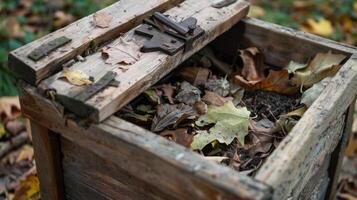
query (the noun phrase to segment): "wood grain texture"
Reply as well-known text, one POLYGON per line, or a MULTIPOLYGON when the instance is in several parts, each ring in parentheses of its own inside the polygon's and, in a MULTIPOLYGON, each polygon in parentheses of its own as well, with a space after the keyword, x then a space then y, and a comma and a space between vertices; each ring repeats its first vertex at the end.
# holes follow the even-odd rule
POLYGON ((77 145, 90 151, 101 158, 109 161, 115 164, 121 171, 142 181, 146 184, 154 185, 157 190, 152 194, 161 195, 163 199, 168 196, 173 199, 269 199, 271 192, 271 188, 244 175, 240 175, 232 169, 222 166, 210 161, 206 160, 196 153, 155 134, 113 116, 98 125, 93 124, 87 129, 80 127, 73 121, 64 119, 56 104, 44 98, 36 93, 34 89, 29 86, 26 87, 22 86, 23 90, 21 95, 25 106, 23 109, 24 114, 32 120, 36 119, 37 122, 59 133, 65 138, 77 145))
POLYGON ((346 119, 346 123, 343 132, 343 137, 335 151, 333 152, 332 157, 333 162, 331 162, 331 165, 329 170, 331 179, 331 181, 328 188, 328 194, 327 199, 332 200, 336 199, 336 194, 341 170, 342 164, 350 135, 354 135, 352 133, 352 127, 354 119, 353 117, 354 117, 355 106, 356 98, 351 104, 348 110, 347 109, 346 119))
POLYGON ((34 149, 37 172, 40 182, 40 190, 42 199, 63 200, 64 196, 63 183, 63 177, 62 172, 60 151, 59 140, 58 135, 52 132, 44 126, 38 124, 37 122, 31 121, 32 139, 34 149))
POLYGON ((17 49, 11 52, 9 56, 9 66, 16 75, 26 81, 32 84, 36 84, 40 81, 61 70, 61 64, 83 53, 89 47, 91 43, 97 45, 112 39, 129 30, 142 22, 144 18, 150 15, 155 11, 164 11, 183 1, 181 0, 146 0, 144 4, 141 0, 121 0, 116 3, 97 12, 98 13, 106 13, 112 17, 109 27, 105 28, 96 27, 93 23, 93 14, 79 20, 61 29, 49 34, 44 37, 37 40, 17 49), (59 48, 44 58, 36 62, 28 58, 28 54, 34 49, 55 39, 60 37, 65 36, 73 40, 71 42, 59 48))
POLYGON ((259 48, 265 57, 266 62, 277 67, 285 67, 291 60, 302 63, 306 63, 309 59, 318 53, 331 51, 334 53, 339 53, 347 55, 350 55, 357 52, 357 48, 331 40, 307 33, 295 30, 285 27, 266 22, 252 18, 245 18, 239 27, 244 34, 240 44, 240 48, 255 47, 259 47, 259 48))
MULTIPOLYGON (((214 0, 187 0, 178 6, 164 13, 173 17, 175 20, 180 21, 188 17, 194 17, 198 19, 198 24, 206 31, 205 35, 195 42, 191 51, 185 52, 181 51, 173 56, 169 56, 160 52, 144 53, 136 63, 130 66, 128 70, 124 72, 115 65, 113 66, 105 63, 99 52, 87 57, 87 61, 82 63, 77 63, 71 68, 80 70, 93 77, 97 80, 101 77, 108 71, 113 71, 118 74, 116 79, 121 81, 118 88, 110 87, 99 93, 87 101, 83 106, 95 110, 90 117, 96 122, 100 122, 121 108, 143 91, 155 83, 177 66, 196 52, 205 46, 214 39, 230 28, 247 14, 249 7, 245 1, 240 0, 230 6, 219 9, 214 8, 211 6, 214 0)), ((71 97, 73 94, 83 90, 83 87, 74 86, 62 80, 58 79, 60 73, 42 82, 41 86, 44 90, 48 89, 52 89, 56 90, 58 95, 62 95, 71 97)), ((132 40, 140 46, 147 40, 142 37, 134 35, 133 30, 127 34, 126 40, 132 40)), ((121 37, 112 43, 115 43, 122 40, 121 37)))
POLYGON ((322 159, 333 151, 342 135, 344 124, 344 119, 343 115, 356 96, 357 92, 357 56, 354 54, 342 67, 336 76, 332 79, 330 83, 319 97, 307 111, 287 137, 282 141, 280 145, 270 156, 259 171, 255 177, 256 178, 270 185, 274 188, 274 199, 285 199, 289 197, 295 197, 311 177, 316 169, 318 163, 318 159, 322 159))

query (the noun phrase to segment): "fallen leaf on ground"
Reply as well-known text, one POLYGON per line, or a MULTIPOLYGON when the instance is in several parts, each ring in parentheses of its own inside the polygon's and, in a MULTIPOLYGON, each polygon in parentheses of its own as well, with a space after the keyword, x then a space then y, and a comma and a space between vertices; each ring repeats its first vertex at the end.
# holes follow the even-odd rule
POLYGON ((21 115, 21 112, 19 98, 17 97, 1 97, 0 100, 0 122, 5 122, 10 121, 15 119, 21 115))
POLYGON ((210 91, 214 92, 219 95, 223 97, 226 97, 230 92, 230 84, 226 78, 221 78, 219 79, 209 79, 207 83, 205 84, 205 88, 210 91))
POLYGON ((30 200, 28 199, 34 200, 38 200, 40 199, 39 182, 38 177, 35 175, 31 174, 24 179, 26 180, 22 180, 19 187, 16 191, 13 200, 30 200))
POLYGON ((275 124, 268 119, 263 119, 257 122, 255 121, 251 121, 249 125, 250 130, 255 134, 272 135, 280 130, 275 124))
MULTIPOLYGON (((3 124, 1 122, 0 125, 0 139, 7 134, 6 133, 6 132, 3 124)), ((1 146, 1 145, 0 144, 0 146, 1 146)))
POLYGON ((94 25, 99 27, 101 28, 105 28, 109 27, 109 25, 112 19, 112 17, 108 14, 104 12, 98 12, 93 15, 93 19, 94 25))
POLYGON ((58 77, 60 78, 64 78, 69 82, 74 85, 79 86, 92 84, 92 81, 91 81, 89 76, 83 72, 78 70, 74 70, 67 68, 63 68, 62 74, 58 77))
POLYGON ((166 130, 160 133, 160 135, 168 139, 173 141, 186 147, 190 147, 191 142, 192 144, 193 137, 190 133, 189 135, 186 128, 179 128, 181 129, 171 130, 166 130))
POLYGON ((178 93, 175 98, 176 99, 180 102, 189 105, 191 105, 198 101, 202 100, 201 99, 200 94, 201 96, 201 91, 196 87, 185 81, 180 84, 180 89, 178 93))
POLYGON ((170 104, 174 104, 174 100, 173 96, 175 92, 175 90, 176 88, 170 84, 163 84, 161 87, 162 92, 163 90, 163 95, 169 100, 170 104))
POLYGON ((311 33, 316 34, 322 36, 328 37, 332 35, 334 31, 331 21, 328 20, 324 18, 321 18, 317 20, 309 18, 301 27, 302 30, 311 33))
POLYGON ((250 8, 248 15, 249 17, 258 18, 263 17, 265 14, 265 12, 263 8, 259 6, 253 5, 251 5, 250 8))
POLYGON ((277 126, 281 128, 285 134, 289 133, 298 122, 299 120, 296 119, 296 117, 301 118, 306 111, 307 109, 306 107, 302 107, 298 109, 297 109, 286 114, 280 116, 278 120, 276 122, 277 126))
POLYGON ((196 125, 202 127, 211 124, 215 124, 211 129, 210 127, 209 132, 201 132, 194 136, 194 140, 191 146, 194 149, 201 149, 208 144, 217 139, 221 143, 230 144, 236 137, 240 143, 244 145, 244 139, 248 132, 249 120, 250 112, 245 107, 241 108, 236 108, 230 100, 221 107, 214 106, 212 105, 208 107, 208 113, 201 117, 196 121, 196 125))
POLYGON ((213 92, 209 91, 206 90, 205 93, 206 94, 202 97, 202 101, 208 104, 209 105, 219 106, 223 106, 226 102, 231 101, 232 101, 232 98, 225 98, 213 92))
POLYGON ((320 95, 322 92, 326 87, 332 78, 328 77, 319 82, 314 84, 311 88, 307 89, 302 95, 301 99, 301 103, 307 106, 308 107, 310 107, 313 103, 320 95))
POLYGON ((187 67, 180 71, 180 74, 184 80, 189 82, 190 83, 195 86, 200 85, 204 85, 207 81, 211 73, 211 72, 209 69, 201 67, 187 67))
POLYGON ((161 103, 160 98, 160 97, 155 89, 150 89, 148 90, 147 90, 143 93, 146 98, 152 103, 156 104, 160 104, 161 103))
MULTIPOLYGON (((140 50, 141 47, 134 42, 129 41, 131 42, 125 41, 123 38, 116 43, 109 46, 103 48, 102 51, 102 56, 105 60, 105 63, 114 65, 116 64, 131 65, 135 63, 139 60, 141 55, 140 50)), ((123 69, 126 70, 128 69, 123 69)))
POLYGON ((6 19, 3 22, 2 26, 4 26, 5 31, 6 35, 10 38, 20 38, 24 36, 24 32, 21 29, 20 23, 19 23, 15 17, 10 17, 6 19))
POLYGON ((34 157, 34 149, 29 145, 24 145, 21 150, 19 154, 16 159, 16 161, 17 163, 25 160, 30 161, 32 161, 34 157))
POLYGON ((253 90, 261 90, 279 93, 282 94, 287 94, 289 95, 294 94, 299 91, 298 90, 299 88, 290 84, 289 75, 288 71, 286 69, 282 69, 277 71, 273 70, 269 71, 268 77, 267 77, 261 81, 257 82, 252 82, 248 81, 243 77, 237 74, 234 78, 234 83, 235 83, 241 86, 246 89, 253 90))
POLYGON ((349 141, 348 145, 346 149, 345 155, 351 158, 355 157, 356 155, 357 157, 357 134, 356 136, 352 135, 349 141))
POLYGON ((208 109, 208 108, 207 104, 202 101, 198 101, 194 103, 193 106, 194 110, 200 115, 203 115, 207 113, 208 109))
POLYGON ((334 54, 330 52, 326 53, 319 53, 309 62, 305 68, 300 69, 296 71, 292 79, 290 80, 296 85, 301 85, 309 87, 327 77, 335 75, 340 68, 341 67, 340 63, 346 58, 346 56, 339 54, 334 54))
POLYGON ((74 17, 71 14, 63 12, 64 11, 56 11, 54 15, 54 18, 53 25, 57 28, 63 27, 69 24, 74 21, 74 17))
POLYGON ((177 105, 163 104, 157 106, 157 113, 154 118, 153 121, 151 128, 151 131, 156 132, 164 130, 166 127, 177 124, 181 121, 188 118, 196 115, 196 114, 192 107, 181 103, 177 105))
POLYGON ((243 68, 241 72, 241 75, 247 80, 251 83, 256 83, 264 79, 265 78, 264 71, 265 67, 264 66, 264 60, 263 56, 258 49, 259 48, 252 47, 240 51, 240 56, 243 62, 243 68))

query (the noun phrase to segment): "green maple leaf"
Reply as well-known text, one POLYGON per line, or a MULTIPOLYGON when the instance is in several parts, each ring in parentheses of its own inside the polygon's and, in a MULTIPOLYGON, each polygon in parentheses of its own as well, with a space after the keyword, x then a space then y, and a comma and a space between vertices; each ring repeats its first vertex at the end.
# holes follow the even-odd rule
POLYGON ((196 125, 201 126, 201 127, 210 124, 216 124, 208 131, 199 131, 197 135, 195 135, 191 146, 194 149, 202 149, 206 145, 210 143, 215 140, 217 140, 221 143, 229 144, 235 139, 233 138, 238 138, 238 141, 242 144, 244 144, 244 138, 248 133, 249 119, 250 113, 246 107, 240 108, 236 108, 231 101, 227 101, 223 106, 218 107, 212 105, 208 107, 208 113, 201 117, 196 121, 196 125))

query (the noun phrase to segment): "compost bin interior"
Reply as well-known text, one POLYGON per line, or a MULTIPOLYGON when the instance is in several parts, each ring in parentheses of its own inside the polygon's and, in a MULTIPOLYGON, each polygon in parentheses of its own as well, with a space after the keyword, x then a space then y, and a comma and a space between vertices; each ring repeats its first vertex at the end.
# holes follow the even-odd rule
MULTIPOLYGON (((190 100, 183 100, 171 99, 165 93, 167 89, 173 98, 182 88, 182 82, 189 82, 191 86, 195 85, 202 92, 199 96, 204 98, 208 91, 205 82, 212 79, 219 80, 229 80, 240 70, 243 62, 239 57, 239 51, 251 47, 257 47, 263 55, 265 64, 272 70, 279 70, 287 66, 290 61, 305 63, 318 53, 325 53, 332 50, 326 47, 311 43, 295 45, 296 39, 287 35, 280 37, 279 33, 244 22, 240 22, 215 40, 202 50, 183 63, 162 79, 146 93, 140 95, 115 115, 149 130, 189 148, 197 129, 194 120, 186 119, 178 119, 176 123, 168 125, 163 128, 159 127, 159 121, 153 128, 157 108, 158 104, 165 104, 169 106, 186 106, 190 100), (202 83, 192 83, 198 80, 188 80, 192 74, 207 73, 210 78, 202 83), (219 61, 211 61, 207 63, 207 56, 211 51, 219 61), (159 102, 149 103, 153 100, 150 92, 157 93, 159 102), (223 64, 216 64, 222 61, 228 65, 230 69, 223 64), (231 74, 226 74, 228 70, 231 74)), ((267 157, 273 152, 289 132, 283 128, 266 137, 256 137, 250 126, 250 132, 243 140, 249 144, 244 146, 236 139, 228 145, 216 142, 211 143, 196 152, 223 165, 229 166, 248 175, 254 175, 267 157), (259 147, 255 144, 258 140, 259 147)), ((280 94, 258 90, 252 91, 247 90, 240 93, 242 98, 240 103, 234 103, 236 107, 246 106, 250 112, 250 118, 257 123, 261 120, 269 123, 277 121, 280 115, 301 109, 303 105, 299 103, 300 92, 290 95, 280 94)), ((230 94, 222 96, 236 100, 236 94, 231 93, 236 86, 230 81, 230 94)), ((192 104, 195 112, 202 112, 198 110, 200 105, 192 104)), ((302 116, 294 116, 297 122, 302 116)), ((210 126, 198 130, 208 130, 210 126)), ((335 53, 344 53, 337 51, 331 51, 335 53)), ((269 74, 268 69, 264 73, 269 74)))

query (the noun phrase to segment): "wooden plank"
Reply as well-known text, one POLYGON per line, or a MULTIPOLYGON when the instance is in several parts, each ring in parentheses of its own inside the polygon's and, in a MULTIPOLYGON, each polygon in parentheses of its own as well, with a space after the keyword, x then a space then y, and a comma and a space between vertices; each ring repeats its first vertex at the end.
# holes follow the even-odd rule
MULTIPOLYGON (((191 51, 185 52, 181 51, 173 56, 169 56, 160 52, 144 53, 136 63, 130 66, 128 70, 124 72, 116 65, 113 66, 105 63, 101 56, 101 52, 96 53, 87 57, 87 62, 77 63, 71 68, 83 71, 97 80, 101 77, 108 71, 114 71, 119 75, 115 78, 121 82, 118 88, 110 87, 90 99, 83 105, 84 109, 94 110, 90 118, 97 122, 102 121, 125 105, 143 91, 155 83, 178 65, 205 46, 211 41, 234 25, 248 13, 249 5, 247 2, 240 0, 229 6, 219 9, 213 8, 212 4, 216 0, 186 0, 185 2, 165 13, 180 21, 188 17, 194 17, 198 19, 198 24, 206 31, 204 36, 195 42, 191 51)), ((56 90, 58 95, 66 96, 70 96, 82 90, 83 87, 74 86, 62 80, 58 79, 60 73, 42 82, 41 86, 44 90, 48 89, 52 89, 56 90)), ((132 40, 140 46, 147 40, 142 37, 134 35, 132 30, 126 35, 126 40, 132 40)), ((121 37, 112 43, 122 41, 121 37)))
POLYGON ((296 196, 299 192, 302 186, 306 184, 311 177, 319 158, 321 159, 328 155, 334 148, 343 132, 344 119, 343 115, 357 94, 357 55, 354 54, 345 65, 344 64, 336 76, 332 79, 330 83, 319 97, 307 111, 287 137, 283 140, 277 149, 271 154, 257 174, 255 178, 270 185, 274 188, 274 199, 285 199, 291 196, 296 196))
POLYGON ((145 199, 149 200, 160 199, 169 199, 171 198, 161 191, 155 185, 146 183, 122 170, 116 163, 110 160, 100 157, 87 148, 83 148, 64 138, 61 138, 61 148, 63 156, 62 167, 63 165, 64 182, 67 199, 87 200, 90 199, 119 199, 123 200, 128 199, 145 199))
POLYGON ((49 34, 42 38, 17 49, 11 52, 9 56, 9 66, 16 75, 26 81, 32 84, 36 84, 40 81, 61 70, 61 64, 81 54, 89 48, 90 44, 98 45, 112 39, 129 30, 142 22, 144 18, 150 15, 155 11, 164 11, 183 1, 181 0, 148 0, 142 3, 142 0, 121 0, 116 3, 97 12, 98 13, 106 13, 112 17, 109 27, 105 28, 96 27, 93 23, 93 14, 79 20, 61 29, 49 34), (73 40, 71 42, 59 48, 45 57, 36 62, 28 58, 28 54, 35 49, 53 40, 63 36, 73 40))
POLYGON ((339 53, 347 55, 350 55, 357 52, 357 48, 352 46, 324 38, 311 34, 285 27, 252 18, 247 18, 241 21, 243 22, 237 28, 242 32, 243 30, 242 41, 243 42, 239 43, 241 48, 254 47, 259 47, 265 57, 267 63, 280 67, 285 67, 292 60, 303 63, 307 62, 312 57, 318 53, 331 51, 335 53, 339 53))
POLYGON ((97 125, 93 124, 88 128, 79 127, 74 121, 63 119, 56 104, 44 98, 35 92, 33 88, 29 86, 22 89, 22 98, 26 105, 23 109, 24 114, 31 119, 35 119, 39 123, 47 126, 75 144, 90 151, 103 159, 109 160, 128 174, 150 185, 156 185, 160 192, 177 199, 269 199, 272 191, 270 187, 249 177, 240 174, 232 169, 225 167, 203 158, 199 155, 185 148, 157 135, 132 124, 115 117, 111 117, 102 123, 97 125))
POLYGON ((57 135, 45 127, 31 120, 32 140, 34 149, 37 172, 40 182, 41 199, 62 200, 64 196, 62 171, 61 164, 61 160, 59 143, 59 139, 57 135))
POLYGON ((328 188, 328 194, 327 199, 332 200, 336 199, 336 194, 339 178, 343 160, 344 159, 345 151, 347 147, 349 138, 352 133, 352 127, 354 119, 353 117, 355 108, 355 104, 356 100, 354 100, 347 111, 346 118, 346 122, 343 133, 343 137, 338 146, 332 155, 332 160, 330 168, 330 173, 331 181, 328 188))

